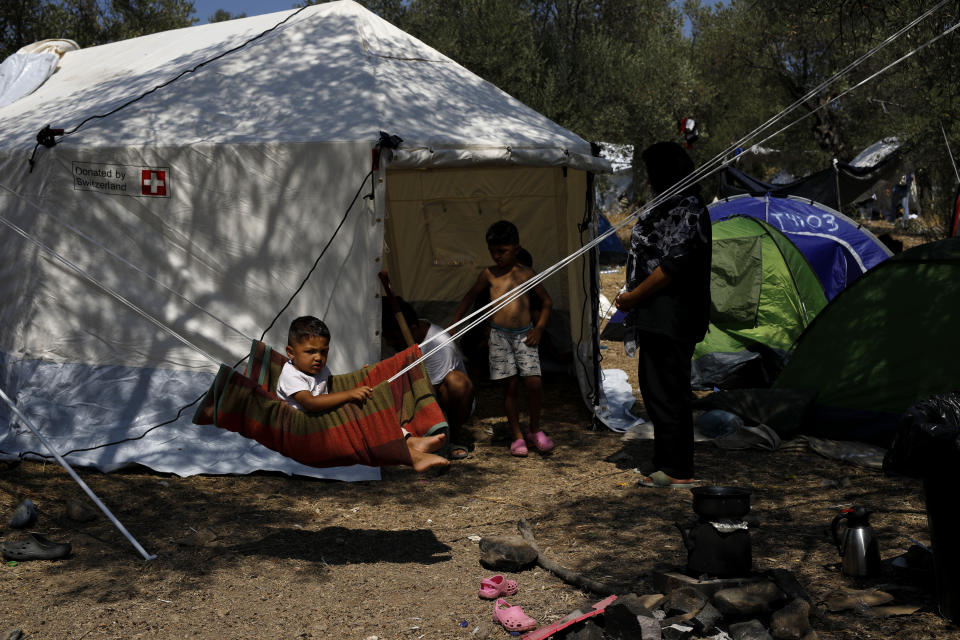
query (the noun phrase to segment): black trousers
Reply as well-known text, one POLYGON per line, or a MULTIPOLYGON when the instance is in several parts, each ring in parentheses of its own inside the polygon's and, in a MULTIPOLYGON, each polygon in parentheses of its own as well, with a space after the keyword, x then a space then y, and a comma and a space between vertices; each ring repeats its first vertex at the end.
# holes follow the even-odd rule
POLYGON ((639 386, 647 413, 654 427, 654 451, 653 466, 673 478, 684 479, 694 477, 694 442, 692 408, 691 373, 691 360, 695 343, 676 340, 662 334, 637 331, 637 349, 639 386))

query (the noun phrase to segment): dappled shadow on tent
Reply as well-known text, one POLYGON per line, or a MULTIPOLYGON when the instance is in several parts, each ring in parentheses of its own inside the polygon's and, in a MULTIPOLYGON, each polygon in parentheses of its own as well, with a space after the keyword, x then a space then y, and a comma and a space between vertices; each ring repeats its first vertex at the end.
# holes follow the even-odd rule
MULTIPOLYGON (((65 128, 69 132, 87 118, 104 115, 141 96, 139 100, 109 116, 90 120, 77 132, 62 138, 61 145, 107 148, 136 144, 164 146, 205 143, 294 142, 354 140, 361 136, 374 141, 378 132, 354 129, 367 118, 352 117, 374 108, 368 98, 375 88, 368 65, 358 64, 355 22, 343 16, 325 16, 319 21, 288 24, 241 49, 215 60, 217 56, 247 40, 254 32, 239 34, 198 48, 184 32, 168 32, 108 45, 118 55, 142 56, 142 47, 152 43, 152 54, 142 66, 126 60, 103 60, 95 49, 77 51, 64 63, 89 64, 92 68, 79 70, 88 85, 38 90, 30 117, 17 120, 2 135, 8 146, 15 144, 28 152, 34 147, 37 123, 65 128), (147 95, 142 95, 202 63, 208 64, 147 95)), ((41 150, 39 162, 53 151, 41 150)), ((75 69, 66 68, 57 73, 67 74, 75 69)))
POLYGON ((735 215, 757 218, 772 225, 787 236, 802 253, 816 273, 829 301, 846 286, 891 255, 890 250, 863 225, 820 203, 795 197, 773 197, 768 194, 761 197, 737 196, 713 203, 709 207, 711 219, 715 221, 735 215))
POLYGON ((823 288, 806 259, 784 234, 760 219, 747 216, 734 216, 713 222, 713 248, 711 272, 711 308, 709 329, 703 341, 696 345, 692 367, 692 381, 695 388, 732 388, 738 385, 755 386, 768 385, 782 365, 782 356, 827 302, 823 288))
MULTIPOLYGON (((26 175, 26 154, 23 159, 25 194, 31 205, 7 193, 0 195, 12 203, 4 212, 33 237, 79 267, 102 288, 60 264, 19 236, 4 234, 5 254, 23 256, 8 266, 19 304, 6 306, 4 324, 35 336, 52 301, 57 319, 63 321, 48 339, 64 345, 71 361, 130 364, 165 362, 211 370, 219 360, 232 364, 246 353, 249 337, 258 335, 305 275, 361 187, 369 156, 365 144, 356 145, 358 161, 338 168, 317 161, 305 144, 248 147, 197 144, 157 149, 154 153, 120 148, 77 151, 78 144, 99 144, 116 134, 118 144, 138 121, 148 121, 162 139, 166 129, 180 129, 183 123, 165 115, 165 107, 176 103, 178 116, 195 110, 197 125, 210 122, 205 111, 210 96, 200 100, 182 86, 221 72, 209 67, 106 119, 93 121, 39 158, 40 167, 34 175, 26 175), (138 164, 171 166, 171 198, 158 209, 156 202, 64 189, 63 196, 90 201, 71 211, 52 197, 32 199, 30 182, 42 183, 49 175, 70 174, 71 156, 138 164), (189 351, 179 341, 110 295, 110 289, 214 358, 212 362, 189 351), (338 217, 324 224, 306 217, 290 225, 289 210, 294 206, 303 211, 333 209, 338 217), (50 282, 72 294, 58 298, 51 295, 50 282), (182 293, 216 320, 171 293, 182 293), (34 264, 47 266, 47 273, 37 273, 34 264), (117 129, 120 116, 131 117, 117 129), (239 328, 243 336, 219 323, 239 328), (104 353, 105 340, 115 349, 104 353)), ((332 245, 311 285, 306 288, 299 306, 322 318, 344 301, 331 295, 332 291, 358 291, 369 275, 344 267, 357 248, 351 232, 332 245)), ((136 384, 109 398, 116 421, 126 428, 125 415, 136 415, 153 389, 150 376, 140 375, 136 384)), ((79 103, 94 100, 98 112, 106 112, 120 100, 113 85, 129 85, 127 78, 95 86, 72 96, 79 103)), ((205 382, 172 398, 156 399, 149 416, 171 417, 180 405, 204 392, 205 382)), ((246 82, 252 74, 270 74, 269 69, 235 68, 231 86, 250 102, 261 99, 246 82)), ((322 104, 336 87, 306 93, 297 100, 322 104)), ((102 436, 87 445, 114 440, 108 415, 100 426, 102 436)), ((362 202, 351 209, 350 226, 360 224, 368 208, 362 202)), ((174 67, 185 66, 214 52, 201 50, 192 57, 175 61, 174 67)), ((286 322, 279 322, 273 335, 275 344, 285 343, 286 322)), ((142 89, 160 80, 160 71, 141 77, 142 89)), ((45 114, 63 125, 58 107, 45 114)), ((287 65, 292 73, 307 62, 299 59, 287 65)), ((279 118, 286 111, 279 107, 263 114, 279 118)), ((365 106, 348 103, 341 106, 348 112, 365 106)), ((96 382, 89 377, 79 377, 74 384, 96 382)), ((104 466, 112 466, 111 455, 105 451, 104 466)), ((342 336, 351 326, 333 326, 342 336)), ((193 141, 218 137, 206 132, 193 141)), ((166 438, 162 429, 154 434, 161 442, 166 438)), ((221 129, 224 138, 238 133, 221 129)))

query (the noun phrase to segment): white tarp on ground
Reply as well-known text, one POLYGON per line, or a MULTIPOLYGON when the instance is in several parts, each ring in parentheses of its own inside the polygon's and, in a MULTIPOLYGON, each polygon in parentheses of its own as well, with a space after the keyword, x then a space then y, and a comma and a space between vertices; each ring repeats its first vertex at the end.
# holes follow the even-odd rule
MULTIPOLYGON (((65 53, 56 72, 34 92, 0 109, 0 296, 9 303, 0 306, 0 385, 61 451, 132 437, 172 415, 206 388, 218 363, 239 361, 293 293, 350 208, 344 224, 311 279, 264 338, 282 348, 290 319, 307 313, 325 318, 333 333, 330 368, 344 372, 379 359, 379 284, 375 276, 383 260, 387 170, 365 182, 380 130, 404 139, 392 167, 436 169, 490 165, 605 171, 609 164, 591 156, 590 145, 356 4, 345 0, 286 12, 193 27, 65 53), (28 164, 38 131, 47 125, 69 131, 54 148, 39 147, 32 173, 28 164), (202 67, 106 117, 99 117, 208 60, 202 67), (358 191, 377 196, 349 205, 358 191), (289 17, 287 22, 245 46, 240 46, 289 17)), ((66 459, 106 470, 133 463, 179 474, 272 470, 345 479, 378 477, 375 469, 310 470, 224 431, 193 427, 188 409, 183 418, 134 442, 71 455, 66 459)), ((41 448, 0 406, 0 450, 8 456, 41 448)), ((584 190, 556 201, 584 201, 584 190)))

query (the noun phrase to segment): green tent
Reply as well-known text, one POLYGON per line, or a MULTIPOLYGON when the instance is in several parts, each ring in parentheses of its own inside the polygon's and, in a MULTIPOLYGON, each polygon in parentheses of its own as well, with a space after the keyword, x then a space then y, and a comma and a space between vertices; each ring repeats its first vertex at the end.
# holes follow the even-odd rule
POLYGON ((799 338, 789 361, 773 385, 774 389, 804 389, 817 391, 810 433, 836 439, 850 439, 889 445, 899 416, 912 405, 931 396, 960 390, 960 238, 951 238, 915 247, 880 263, 841 292, 799 338))
POLYGON ((786 236, 772 226, 756 218, 735 216, 712 223, 713 251, 711 281, 711 320, 707 337, 695 348, 691 380, 696 388, 766 387, 773 381, 785 354, 827 302, 824 290, 808 262, 786 236))

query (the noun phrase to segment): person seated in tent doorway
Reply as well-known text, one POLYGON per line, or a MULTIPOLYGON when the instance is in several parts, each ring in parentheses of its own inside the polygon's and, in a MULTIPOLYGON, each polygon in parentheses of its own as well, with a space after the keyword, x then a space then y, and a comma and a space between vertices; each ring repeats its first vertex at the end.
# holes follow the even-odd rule
POLYGON ((694 436, 692 412, 691 361, 695 345, 703 339, 707 331, 710 308, 710 280, 712 253, 712 231, 710 217, 697 184, 693 183, 675 192, 668 191, 695 171, 693 161, 681 146, 673 142, 660 142, 649 147, 642 154, 651 191, 656 196, 669 192, 669 197, 638 219, 632 231, 624 290, 614 300, 617 309, 627 313, 624 323, 628 337, 635 339, 640 390, 654 429, 653 471, 639 480, 643 486, 680 488, 694 486, 694 436))
MULTIPOLYGON (((420 344, 429 339, 429 343, 421 348, 424 354, 430 354, 423 363, 440 405, 449 425, 448 443, 445 448, 447 457, 452 460, 467 459, 473 439, 465 432, 464 425, 472 414, 476 404, 473 383, 468 374, 461 354, 455 343, 444 329, 426 319, 422 319, 407 301, 399 297, 396 301, 414 342, 420 344)), ((382 313, 382 338, 389 346, 398 352, 408 347, 396 315, 390 310, 388 299, 384 297, 382 313)))
MULTIPOLYGON (((523 457, 528 455, 528 442, 544 454, 553 449, 554 444, 540 428, 541 396, 541 374, 538 348, 552 308, 551 298, 541 283, 532 288, 532 294, 540 300, 541 306, 536 324, 532 322, 530 295, 522 294, 494 312, 490 319, 489 362, 491 380, 503 380, 505 385, 505 413, 513 435, 510 450, 511 455, 523 457), (521 380, 526 390, 529 418, 529 426, 525 432, 520 429, 518 399, 521 380)), ((454 323, 462 319, 477 297, 488 290, 492 300, 503 297, 535 276, 534 270, 520 263, 517 258, 521 249, 518 230, 514 224, 504 219, 490 226, 485 236, 489 251, 495 263, 481 272, 476 282, 465 295, 455 312, 454 323)))
MULTIPOLYGON (((362 404, 373 395, 373 388, 366 386, 359 386, 345 391, 332 393, 328 389, 328 383, 331 373, 327 365, 331 336, 328 326, 321 320, 312 316, 303 316, 294 319, 289 328, 286 352, 289 359, 283 366, 277 384, 276 392, 279 398, 299 410, 313 413, 333 410, 349 403, 362 404)), ((445 439, 443 434, 424 437, 413 436, 404 429, 405 440, 414 468, 421 471, 434 467, 449 465, 448 460, 434 453, 443 446, 445 439)))

